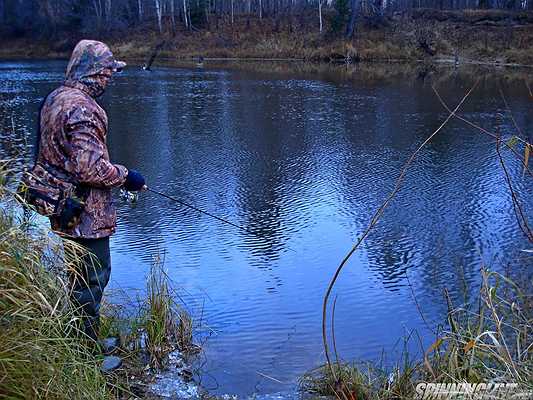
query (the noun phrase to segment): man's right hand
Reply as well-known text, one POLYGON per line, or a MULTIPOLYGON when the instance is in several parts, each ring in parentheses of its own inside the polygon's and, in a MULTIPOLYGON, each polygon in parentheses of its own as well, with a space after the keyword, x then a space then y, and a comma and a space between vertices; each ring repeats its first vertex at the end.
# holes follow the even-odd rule
POLYGON ((124 184, 124 188, 128 191, 133 192, 141 190, 145 187, 145 179, 138 171, 134 170, 128 170, 128 174, 126 178, 126 180, 124 184))

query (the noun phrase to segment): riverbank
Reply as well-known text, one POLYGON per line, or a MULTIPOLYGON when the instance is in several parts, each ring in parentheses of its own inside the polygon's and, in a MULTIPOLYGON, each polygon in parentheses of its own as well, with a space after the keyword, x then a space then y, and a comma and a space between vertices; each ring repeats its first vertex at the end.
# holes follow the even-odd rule
MULTIPOLYGON (((229 18, 220 18, 217 24, 193 31, 182 29, 172 33, 158 34, 149 23, 133 31, 127 31, 120 34, 107 32, 89 36, 108 42, 118 56, 128 59, 147 59, 161 43, 159 57, 177 60, 189 60, 201 57, 215 59, 284 59, 314 61, 334 61, 411 62, 426 61, 459 64, 475 63, 501 65, 533 65, 533 13, 487 10, 446 11, 419 9, 411 12, 399 13, 377 19, 361 19, 353 39, 347 40, 331 32, 331 15, 324 16, 326 23, 322 33, 318 31, 314 13, 308 12, 297 18, 259 19, 253 16, 240 16, 235 18, 233 24, 229 18)), ((4 39, 0 44, 0 58, 67 58, 75 43, 86 35, 73 33, 53 40, 40 40, 29 38, 4 39)))
POLYGON ((105 371, 104 360, 98 345, 79 331, 80 312, 69 300, 65 265, 76 265, 85 251, 73 242, 64 243, 48 229, 36 224, 33 218, 22 217, 20 204, 16 196, 3 185, 11 175, 8 163, 0 162, 0 237, 0 371, 0 397, 18 399, 40 398, 47 399, 162 399, 158 376, 161 372, 172 368, 175 381, 182 394, 198 395, 200 388, 193 382, 187 362, 199 349, 193 342, 193 322, 188 314, 174 302, 168 278, 160 263, 156 262, 147 276, 147 297, 133 302, 125 298, 123 303, 104 303, 101 311, 102 317, 100 333, 101 339, 112 337, 119 339, 120 346, 113 345, 112 354, 122 359, 122 366, 111 371, 105 371))

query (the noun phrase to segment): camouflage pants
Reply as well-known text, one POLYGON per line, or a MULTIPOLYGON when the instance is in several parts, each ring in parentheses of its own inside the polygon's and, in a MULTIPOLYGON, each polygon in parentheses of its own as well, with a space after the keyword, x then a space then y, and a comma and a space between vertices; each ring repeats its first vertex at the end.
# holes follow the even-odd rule
POLYGON ((88 249, 96 258, 98 262, 89 255, 85 257, 82 264, 77 271, 72 271, 69 278, 71 286, 71 298, 75 305, 80 307, 84 317, 83 324, 83 328, 86 334, 96 341, 98 335, 99 321, 99 313, 103 292, 109 280, 111 272, 111 265, 109 241, 109 237, 98 239, 84 239, 80 238, 73 240, 88 249))

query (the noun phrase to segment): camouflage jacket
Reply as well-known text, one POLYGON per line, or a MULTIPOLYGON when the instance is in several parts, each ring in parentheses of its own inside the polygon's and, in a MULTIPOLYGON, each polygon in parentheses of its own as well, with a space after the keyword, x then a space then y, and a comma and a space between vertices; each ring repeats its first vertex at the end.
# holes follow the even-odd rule
MULTIPOLYGON (((116 225, 116 212, 112 202, 111 188, 124 185, 128 171, 124 166, 111 164, 106 143, 108 120, 106 113, 94 99, 103 93, 108 79, 102 76, 104 72, 110 75, 114 67, 123 64, 115 61, 107 46, 99 42, 84 40, 77 45, 70 60, 64 84, 48 95, 40 111, 39 137, 39 147, 36 164, 49 171, 59 171, 59 176, 67 177, 71 181, 86 188, 85 207, 78 225, 61 233, 72 237, 93 238, 107 237, 114 233, 116 225)), ((50 217, 52 229, 60 231, 58 217, 50 217)))

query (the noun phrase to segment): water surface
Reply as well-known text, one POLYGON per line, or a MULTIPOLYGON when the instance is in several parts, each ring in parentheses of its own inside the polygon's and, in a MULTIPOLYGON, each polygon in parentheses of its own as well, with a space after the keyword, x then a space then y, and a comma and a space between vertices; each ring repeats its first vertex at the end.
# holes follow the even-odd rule
MULTIPOLYGON (((254 235, 235 229, 149 193, 143 193, 135 207, 118 199, 119 230, 112 240, 113 275, 110 287, 132 293, 144 289, 144 279, 155 256, 163 257, 167 269, 188 309, 202 326, 198 336, 205 340, 198 379, 214 393, 268 394, 293 390, 301 373, 324 362, 321 343, 321 305, 324 291, 337 265, 367 225, 375 209, 385 200, 409 155, 448 116, 432 90, 432 84, 451 106, 455 106, 479 76, 481 83, 462 109, 462 115, 509 138, 516 130, 499 92, 501 86, 518 125, 524 133, 533 132, 530 95, 521 77, 508 79, 498 73, 420 70, 330 67, 312 67, 273 65, 193 68, 159 67, 149 74, 132 66, 116 79, 101 101, 110 116, 109 148, 114 161, 143 172, 150 186, 249 228, 254 235)), ((481 264, 500 269, 527 265, 519 254, 528 245, 517 227, 514 211, 492 140, 463 124, 453 120, 421 153, 409 171, 403 186, 376 228, 346 266, 337 285, 336 336, 341 357, 378 359, 383 349, 394 357, 397 339, 416 328, 427 346, 433 337, 414 304, 414 294, 430 328, 442 321, 446 309, 442 293, 447 287, 457 303, 477 289, 481 264)), ((0 155, 28 157, 33 139, 38 107, 44 96, 60 83, 66 65, 64 61, 0 62, 0 155)), ((507 151, 504 156, 527 215, 531 217, 531 183, 507 151)))

